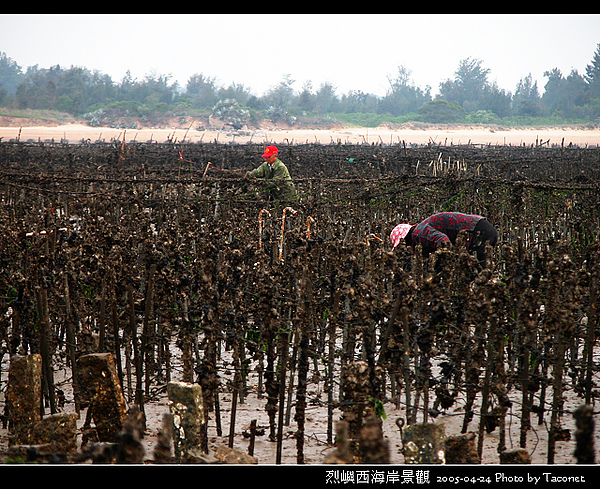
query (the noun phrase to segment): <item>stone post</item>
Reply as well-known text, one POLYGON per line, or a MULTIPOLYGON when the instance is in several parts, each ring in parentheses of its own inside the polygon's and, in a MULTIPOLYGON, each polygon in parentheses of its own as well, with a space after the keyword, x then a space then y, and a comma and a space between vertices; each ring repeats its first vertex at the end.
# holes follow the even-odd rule
POLYGON ((595 464, 594 435, 594 428, 593 409, 591 405, 582 405, 575 411, 573 415, 576 421, 576 429, 575 433, 576 447, 574 454, 577 459, 577 464, 595 464))
POLYGON ((383 434, 381 419, 375 415, 370 415, 366 420, 359 436, 359 447, 361 455, 361 463, 366 464, 390 464, 389 453, 389 445, 383 434))
POLYGON ((33 442, 39 445, 38 449, 43 453, 51 453, 72 454, 77 451, 77 413, 60 413, 44 417, 33 429, 34 438, 33 442))
POLYGON ((78 382, 82 402, 82 406, 89 405, 85 424, 88 426, 93 418, 98 438, 98 441, 115 442, 124 425, 127 415, 126 403, 118 377, 114 360, 111 353, 95 353, 81 356, 78 360, 78 382))
POLYGON ((167 388, 170 412, 173 419, 173 435, 174 441, 173 445, 176 462, 185 462, 188 454, 198 449, 202 452, 208 453, 208 447, 207 426, 202 395, 202 389, 200 385, 183 382, 169 382, 167 388))
POLYGON ((499 454, 500 464, 531 464, 531 457, 527 450, 523 448, 517 448, 519 449, 507 450, 504 451, 499 454))
POLYGON ((41 421, 42 364, 41 354, 25 355, 12 355, 9 370, 9 379, 7 395, 7 403, 9 430, 9 443, 15 445, 32 443, 33 429, 36 423, 41 421))
POLYGON ((447 437, 444 442, 445 452, 445 459, 447 464, 481 464, 481 459, 477 451, 476 438, 475 433, 468 433, 447 437))
POLYGON ((418 423, 407 426, 402 433, 403 449, 406 464, 445 464, 445 459, 444 442, 445 426, 440 423, 418 423))

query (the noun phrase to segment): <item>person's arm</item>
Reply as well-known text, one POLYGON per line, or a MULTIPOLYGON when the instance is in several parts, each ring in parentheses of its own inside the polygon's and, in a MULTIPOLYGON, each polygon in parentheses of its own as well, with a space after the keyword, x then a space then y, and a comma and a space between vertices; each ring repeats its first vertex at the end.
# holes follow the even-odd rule
POLYGON ((425 248, 432 249, 434 250, 446 246, 451 246, 451 242, 447 235, 428 224, 423 225, 425 226, 421 226, 413 232, 413 240, 416 238, 419 243, 425 248))
POLYGON ((251 176, 258 178, 265 178, 267 175, 268 168, 268 163, 265 162, 255 169, 250 171, 251 176))

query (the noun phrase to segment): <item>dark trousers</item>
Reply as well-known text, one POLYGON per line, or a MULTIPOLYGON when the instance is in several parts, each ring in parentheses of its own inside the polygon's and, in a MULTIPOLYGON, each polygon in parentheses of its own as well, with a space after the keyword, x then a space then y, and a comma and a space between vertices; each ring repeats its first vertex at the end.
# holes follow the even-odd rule
POLYGON ((497 230, 485 219, 480 219, 473 231, 473 236, 468 250, 476 253, 478 260, 482 266, 486 267, 487 256, 486 258, 485 249, 488 242, 492 247, 496 245, 498 238, 497 230))

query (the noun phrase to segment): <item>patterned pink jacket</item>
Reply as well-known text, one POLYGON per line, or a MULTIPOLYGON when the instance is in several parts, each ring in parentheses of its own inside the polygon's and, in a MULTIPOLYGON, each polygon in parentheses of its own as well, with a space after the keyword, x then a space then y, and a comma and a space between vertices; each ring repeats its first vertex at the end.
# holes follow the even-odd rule
MULTIPOLYGON (((472 233, 475 227, 480 220, 485 218, 481 216, 477 215, 464 214, 456 212, 441 212, 443 213, 434 214, 412 228, 406 238, 407 244, 414 246, 421 244, 424 253, 428 254, 434 251, 440 243, 449 242, 455 244, 456 239, 460 231, 464 230, 472 233)), ((469 233, 465 243, 468 247, 472 237, 469 233)))

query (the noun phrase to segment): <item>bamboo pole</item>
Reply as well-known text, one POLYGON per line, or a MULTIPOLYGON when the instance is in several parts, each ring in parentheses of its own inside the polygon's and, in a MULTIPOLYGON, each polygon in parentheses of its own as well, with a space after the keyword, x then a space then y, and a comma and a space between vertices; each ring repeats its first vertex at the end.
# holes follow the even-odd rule
POLYGON ((555 356, 553 366, 553 397, 550 424, 550 428, 548 438, 548 445, 547 464, 554 464, 555 454, 556 440, 560 424, 560 416, 562 403, 563 385, 563 377, 565 361, 566 343, 565 345, 566 338, 560 333, 555 352, 555 356))
POLYGON ((154 290, 154 286, 156 269, 156 265, 154 262, 150 267, 148 274, 147 285, 147 290, 145 304, 145 310, 143 324, 143 329, 141 337, 141 353, 145 370, 145 393, 148 398, 150 394, 150 389, 151 377, 153 370, 152 366, 154 361, 153 347, 151 343, 151 339, 154 335, 154 328, 151 322, 151 317, 153 312, 154 290))
POLYGON ((327 387, 327 442, 329 445, 333 444, 333 418, 334 396, 334 382, 335 352, 336 329, 339 311, 339 306, 340 290, 336 289, 334 293, 332 310, 329 319, 328 344, 328 352, 327 387))
POLYGON ((598 298, 598 270, 592 270, 592 274, 590 288, 590 302, 588 308, 587 321, 587 325, 584 350, 584 361, 586 362, 585 377, 585 402, 587 405, 591 404, 592 398, 592 387, 593 385, 592 378, 594 366, 593 355, 593 347, 595 340, 595 333, 598 322, 597 300, 598 298))
POLYGON ((238 376, 237 371, 234 375, 234 379, 232 389, 232 396, 231 405, 230 420, 228 440, 228 447, 233 448, 234 444, 235 430, 236 414, 237 410, 238 396, 239 387, 238 382, 238 376))
POLYGON ((72 316, 71 302, 70 298, 69 281, 69 274, 65 272, 64 279, 64 283, 66 311, 65 316, 66 326, 67 348, 68 355, 71 367, 74 399, 75 411, 79 416, 80 410, 79 390, 76 357, 76 343, 74 323, 72 316))
POLYGON ((477 451, 479 459, 482 459, 484 435, 484 428, 490 405, 491 385, 491 379, 495 363, 496 352, 494 347, 495 345, 496 330, 498 325, 498 318, 496 314, 492 313, 489 320, 490 325, 488 331, 488 344, 486 365, 482 389, 482 401, 480 411, 480 416, 478 432, 478 436, 477 451))
POLYGON ((283 428, 284 430, 284 415, 286 383, 287 363, 288 353, 289 333, 286 331, 280 331, 280 346, 281 350, 280 355, 279 378, 279 405, 276 447, 276 464, 281 464, 282 456, 283 428))
POLYGON ((141 411, 144 412, 143 370, 143 361, 137 336, 137 329, 135 313, 135 307, 133 291, 133 287, 131 283, 127 283, 127 288, 129 315, 130 337, 132 345, 136 377, 135 392, 135 402, 141 411))
POLYGON ((113 273, 111 276, 110 302, 112 327, 114 342, 113 353, 115 360, 117 371, 122 390, 124 386, 123 371, 121 356, 121 342, 119 332, 119 322, 116 298, 116 292, 113 273))
POLYGON ((43 391, 50 405, 51 414, 57 413, 52 363, 50 351, 50 328, 48 320, 47 289, 44 287, 37 287, 36 292, 38 316, 40 323, 40 350, 42 358, 42 379, 43 391))

